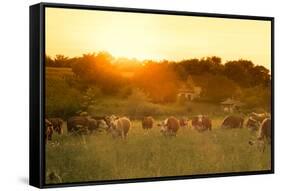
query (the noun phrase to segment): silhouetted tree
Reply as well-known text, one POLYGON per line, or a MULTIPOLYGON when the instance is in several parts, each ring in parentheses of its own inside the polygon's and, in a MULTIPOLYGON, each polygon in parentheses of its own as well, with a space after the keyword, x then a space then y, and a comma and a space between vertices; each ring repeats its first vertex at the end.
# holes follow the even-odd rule
POLYGON ((204 57, 200 59, 194 58, 175 62, 166 60, 160 61, 148 60, 140 61, 136 59, 122 58, 115 58, 107 52, 98 52, 100 53, 85 54, 81 57, 69 58, 63 55, 56 55, 53 60, 50 56, 46 56, 46 66, 59 67, 71 67, 75 75, 74 80, 78 82, 73 84, 83 84, 83 86, 76 86, 77 89, 86 91, 87 88, 94 86, 99 88, 103 94, 116 95, 121 95, 126 96, 131 93, 132 88, 137 88, 144 92, 150 99, 150 101, 158 103, 174 102, 177 96, 178 90, 181 84, 185 82, 188 76, 192 76, 195 83, 203 88, 201 99, 213 102, 218 102, 226 98, 235 96, 248 101, 252 104, 258 104, 259 99, 254 98, 254 92, 257 88, 266 100, 270 100, 270 95, 264 91, 268 91, 270 88, 271 78, 270 71, 263 66, 254 65, 252 61, 240 59, 240 60, 229 61, 223 64, 220 57, 213 56, 211 57, 204 57), (247 94, 253 98, 246 100, 247 94))
POLYGON ((53 67, 55 66, 54 61, 50 56, 46 56, 45 63, 46 66, 53 67))

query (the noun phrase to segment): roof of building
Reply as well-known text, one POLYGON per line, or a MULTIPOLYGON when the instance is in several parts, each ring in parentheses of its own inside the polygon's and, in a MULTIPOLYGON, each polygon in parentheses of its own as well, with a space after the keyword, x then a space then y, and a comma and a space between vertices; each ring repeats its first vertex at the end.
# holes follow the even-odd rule
POLYGON ((231 98, 228 98, 224 101, 220 103, 223 105, 233 105, 240 106, 245 105, 243 103, 237 100, 235 100, 231 98))

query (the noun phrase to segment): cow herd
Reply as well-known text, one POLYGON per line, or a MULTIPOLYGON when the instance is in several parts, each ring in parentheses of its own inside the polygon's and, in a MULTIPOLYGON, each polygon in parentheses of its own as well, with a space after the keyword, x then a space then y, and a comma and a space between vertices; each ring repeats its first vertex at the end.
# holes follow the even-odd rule
MULTIPOLYGON (((97 117, 89 116, 85 111, 78 116, 74 116, 69 118, 66 122, 67 128, 67 132, 73 135, 82 135, 93 134, 97 132, 104 131, 110 134, 115 138, 119 137, 125 139, 128 135, 129 130, 132 128, 132 124, 131 120, 127 117, 121 117, 113 115, 109 116, 97 117)), ((206 115, 198 115, 191 118, 178 118, 171 116, 160 122, 156 122, 152 116, 143 117, 141 121, 142 127, 145 131, 149 131, 151 129, 155 127, 159 127, 162 134, 169 137, 176 136, 179 129, 182 128, 188 128, 193 129, 199 132, 212 131, 212 120, 206 115)), ((257 140, 271 140, 271 118, 270 114, 266 113, 255 113, 253 112, 248 115, 245 127, 253 131, 257 131, 258 135, 257 140)), ((63 120, 60 118, 49 118, 45 120, 45 136, 46 142, 52 140, 52 133, 63 134, 63 120)), ((223 129, 244 128, 244 118, 238 115, 227 115, 223 120, 220 126, 222 130, 223 129)), ((254 142, 252 140, 251 144, 254 142)))

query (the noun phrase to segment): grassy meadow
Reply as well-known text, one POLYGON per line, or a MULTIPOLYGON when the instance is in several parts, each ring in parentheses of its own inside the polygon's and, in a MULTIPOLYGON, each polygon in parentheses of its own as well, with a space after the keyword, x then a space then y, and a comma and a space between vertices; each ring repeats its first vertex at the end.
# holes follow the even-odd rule
POLYGON ((255 139, 256 134, 245 128, 239 129, 224 130, 219 128, 221 123, 226 115, 221 109, 219 104, 204 102, 197 102, 181 103, 175 102, 164 104, 149 102, 143 94, 135 93, 127 94, 125 90, 114 96, 105 95, 96 89, 87 92, 80 81, 73 74, 70 68, 60 68, 46 67, 46 117, 61 117, 66 121, 68 117, 75 115, 78 110, 86 108, 81 104, 84 100, 85 94, 92 96, 94 101, 87 105, 87 112, 91 115, 100 116, 113 114, 127 116, 132 120, 132 125, 126 140, 115 139, 105 132, 83 136, 72 136, 67 133, 66 122, 63 123, 64 135, 53 134, 53 140, 46 144, 46 184, 61 183, 56 180, 50 180, 48 175, 53 172, 58 175, 63 183, 106 180, 185 175, 266 170, 271 169, 270 146, 266 145, 265 151, 261 152, 256 145, 250 146, 247 141, 255 139), (150 115, 155 118, 157 123, 169 116, 182 117, 191 117, 198 114, 206 114, 212 119, 213 127, 212 131, 200 133, 190 128, 181 128, 178 132, 176 137, 167 138, 162 135, 159 128, 155 125, 152 129, 147 131, 142 129, 140 117, 150 115))
MULTIPOLYGON (((241 129, 223 130, 218 127, 218 123, 222 118, 215 121, 216 128, 210 132, 199 133, 191 128, 180 129, 176 137, 168 138, 161 135, 159 127, 155 127, 151 130, 146 131, 142 129, 140 121, 133 121, 127 140, 114 139, 105 132, 97 135, 91 135, 83 137, 77 137, 71 136, 66 133, 62 136, 54 135, 53 144, 47 144, 46 149, 46 175, 53 171, 60 176, 63 182, 75 182, 99 180, 127 179, 134 178, 153 177, 200 174, 249 171, 266 170, 270 169, 271 160, 270 157, 270 146, 266 147, 265 152, 260 152, 257 146, 250 146, 248 143, 249 139, 253 139, 255 134, 247 129, 241 129)), ((47 183, 59 183, 50 181, 47 177, 47 183)))

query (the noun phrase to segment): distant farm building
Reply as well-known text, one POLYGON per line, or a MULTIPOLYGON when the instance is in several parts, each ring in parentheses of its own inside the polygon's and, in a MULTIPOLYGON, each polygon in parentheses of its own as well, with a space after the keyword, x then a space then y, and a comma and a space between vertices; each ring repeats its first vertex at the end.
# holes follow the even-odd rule
POLYGON ((192 78, 193 77, 189 76, 186 81, 181 87, 178 91, 178 95, 177 95, 179 99, 183 100, 190 101, 194 100, 195 98, 199 98, 202 91, 202 88, 196 85, 192 79, 192 78))
POLYGON ((227 99, 222 102, 221 101, 221 106, 223 110, 223 111, 231 113, 235 111, 239 111, 241 107, 241 106, 245 105, 243 103, 237 100, 235 100, 231 98, 227 98, 227 99))

